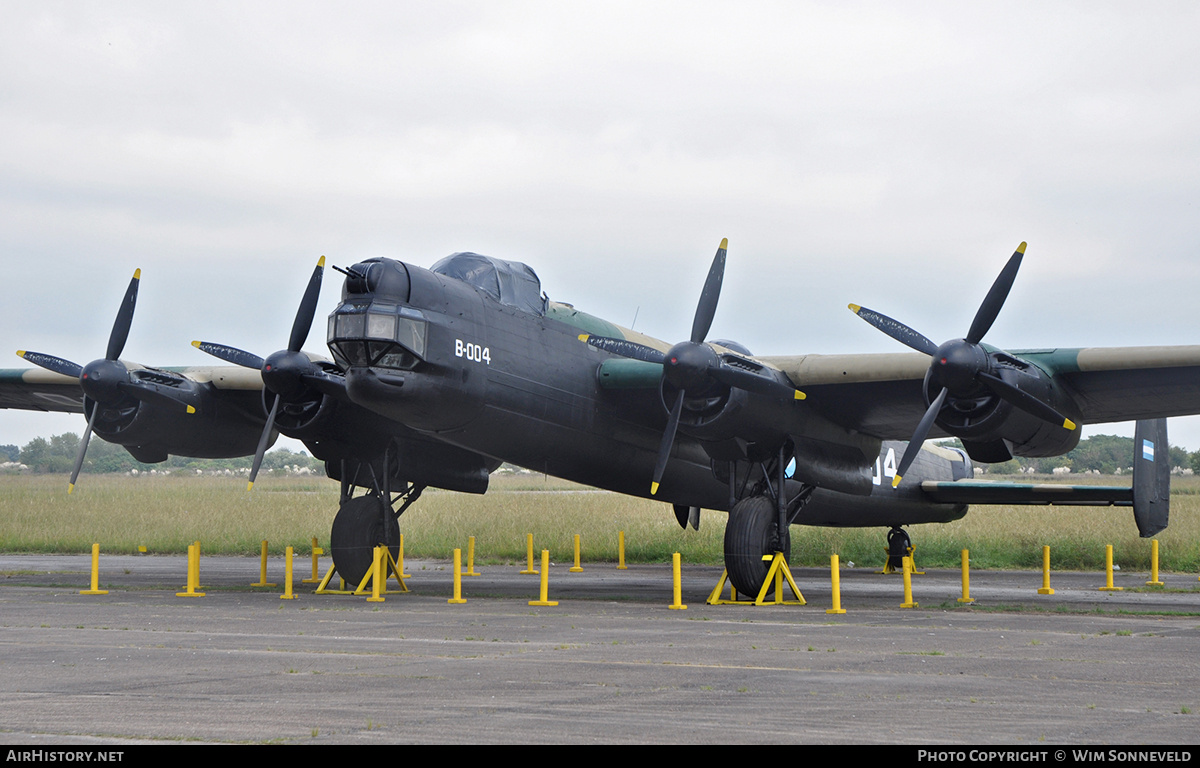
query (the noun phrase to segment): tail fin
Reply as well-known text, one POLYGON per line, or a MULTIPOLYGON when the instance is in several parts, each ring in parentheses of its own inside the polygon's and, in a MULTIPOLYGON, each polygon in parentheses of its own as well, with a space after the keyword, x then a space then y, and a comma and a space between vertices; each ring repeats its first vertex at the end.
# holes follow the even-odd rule
POLYGON ((1140 421, 1136 423, 1134 442, 1135 450, 1133 469, 1133 504, 1135 521, 1141 537, 1148 538, 1165 529, 1168 524, 1170 485, 1170 466, 1166 419, 1140 421))

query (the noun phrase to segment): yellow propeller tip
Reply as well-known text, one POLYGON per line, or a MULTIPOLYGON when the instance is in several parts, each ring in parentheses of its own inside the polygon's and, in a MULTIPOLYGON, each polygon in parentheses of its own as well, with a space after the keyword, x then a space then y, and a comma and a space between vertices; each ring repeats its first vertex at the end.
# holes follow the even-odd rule
POLYGON ((1019 253, 1024 254, 1026 250, 1027 244, 1026 242, 1022 241, 1016 250, 1019 253))
POLYGON ((720 245, 720 249, 724 250, 727 249, 728 244, 728 240, 727 238, 723 238, 720 245))
POLYGON ((75 486, 73 483, 69 483, 68 490, 68 495, 72 495, 75 486))
POLYGON ((16 353, 18 356, 24 358, 27 351, 23 350, 18 350, 16 353))
POLYGON ((196 409, 192 406, 191 405, 187 405, 187 412, 188 414, 192 414, 196 413, 196 409))
POLYGON ((902 476, 898 474, 894 476, 892 483, 892 487, 895 488, 901 483, 902 476))
POLYGON ((134 276, 133 276, 135 280, 140 280, 141 271, 138 267, 135 271, 134 276))
POLYGON ((852 303, 848 304, 848 308, 853 312, 857 314, 861 310, 861 306, 852 303))
POLYGON ((1064 419, 1063 427, 1068 430, 1075 430, 1077 426, 1074 422, 1069 419, 1064 419))
POLYGON ((250 481, 252 482, 248 482, 247 489, 248 492, 252 490, 254 483, 254 482, 250 481))
POLYGON ((651 487, 651 495, 655 495, 659 487, 659 483, 657 482, 652 482, 651 487))
POLYGON ((193 340, 190 344, 195 347, 199 349, 202 343, 200 340, 193 340))
POLYGON ((802 400, 806 399, 805 393, 799 390, 795 390, 794 395, 794 400, 802 400))
POLYGON ((578 339, 581 341, 586 342, 590 337, 590 335, 586 333, 583 333, 578 335, 578 339))
POLYGON ((318 263, 318 267, 322 267, 323 268, 325 264, 325 256, 323 255, 319 258, 318 263))

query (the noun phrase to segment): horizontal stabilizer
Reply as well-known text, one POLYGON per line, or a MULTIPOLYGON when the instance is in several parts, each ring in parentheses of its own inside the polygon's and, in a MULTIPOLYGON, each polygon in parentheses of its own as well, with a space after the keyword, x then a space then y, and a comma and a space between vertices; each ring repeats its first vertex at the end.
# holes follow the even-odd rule
POLYGON ((1138 421, 1135 432, 1135 451, 1132 487, 1058 484, 1051 483, 1025 484, 966 480, 951 482, 924 481, 920 488, 931 502, 942 503, 993 505, 1066 505, 1089 506, 1132 506, 1140 537, 1147 538, 1165 529, 1168 523, 1170 470, 1165 419, 1138 421))

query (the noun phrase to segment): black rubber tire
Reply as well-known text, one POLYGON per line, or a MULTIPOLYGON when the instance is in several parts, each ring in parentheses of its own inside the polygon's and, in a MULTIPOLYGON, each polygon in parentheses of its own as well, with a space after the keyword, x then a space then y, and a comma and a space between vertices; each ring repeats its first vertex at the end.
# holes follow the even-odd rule
MULTIPOLYGON (((353 498, 342 504, 335 518, 331 532, 331 555, 338 573, 351 587, 357 587, 372 565, 374 547, 384 543, 383 510, 383 500, 373 493, 353 498)), ((387 518, 389 548, 394 559, 399 557, 399 527, 396 518, 389 514, 387 518)))
POLYGON ((774 501, 765 496, 754 496, 738 502, 731 511, 724 534, 724 556, 726 569, 730 581, 740 595, 756 596, 769 572, 770 562, 761 560, 764 555, 772 555, 778 550, 783 552, 786 560, 790 559, 790 529, 781 547, 776 544, 777 515, 774 501))

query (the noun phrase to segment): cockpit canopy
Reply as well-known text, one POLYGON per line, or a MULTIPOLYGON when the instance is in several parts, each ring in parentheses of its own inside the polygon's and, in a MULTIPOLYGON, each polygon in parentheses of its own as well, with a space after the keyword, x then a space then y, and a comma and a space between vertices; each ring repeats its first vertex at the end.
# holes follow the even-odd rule
POLYGON ((470 252, 458 252, 442 259, 432 266, 433 272, 465 282, 495 298, 499 302, 540 316, 545 313, 547 300, 541 291, 540 280, 532 269, 523 263, 503 260, 470 252))

